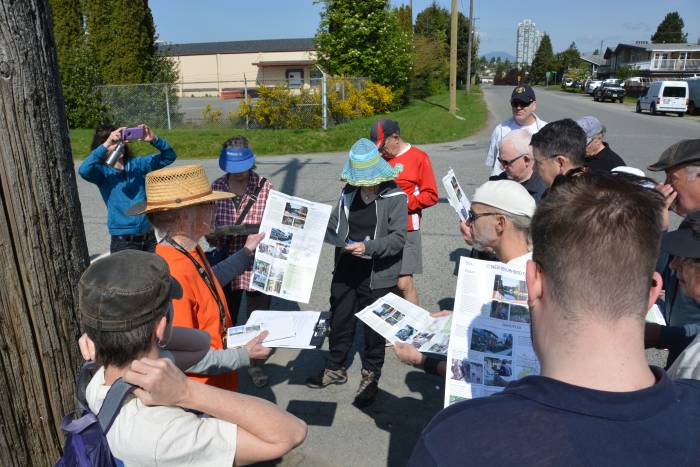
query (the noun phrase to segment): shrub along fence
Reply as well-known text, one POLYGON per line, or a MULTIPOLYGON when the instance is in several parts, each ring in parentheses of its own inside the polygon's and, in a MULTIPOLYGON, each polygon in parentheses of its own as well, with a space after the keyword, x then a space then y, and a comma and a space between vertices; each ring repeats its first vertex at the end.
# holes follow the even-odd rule
POLYGON ((396 109, 398 101, 390 88, 372 82, 364 78, 334 77, 324 75, 307 83, 295 83, 287 81, 241 81, 239 86, 219 88, 217 83, 196 83, 198 92, 190 92, 194 84, 145 84, 100 86, 99 93, 112 122, 120 126, 131 126, 143 122, 158 128, 184 128, 191 127, 214 128, 251 128, 294 129, 327 128, 355 118, 366 117, 396 109))

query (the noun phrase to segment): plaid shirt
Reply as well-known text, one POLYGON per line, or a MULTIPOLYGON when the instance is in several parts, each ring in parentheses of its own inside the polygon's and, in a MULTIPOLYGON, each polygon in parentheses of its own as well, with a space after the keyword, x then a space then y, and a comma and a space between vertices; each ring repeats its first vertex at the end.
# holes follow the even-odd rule
MULTIPOLYGON (((255 171, 250 170, 250 177, 245 191, 237 207, 232 199, 221 200, 216 202, 214 212, 214 229, 229 225, 234 224, 241 212, 249 202, 249 196, 253 194, 261 178, 255 171)), ((272 184, 268 179, 259 192, 257 200, 252 206, 241 223, 246 224, 260 224, 269 192, 272 188, 272 184)), ((228 236, 220 239, 216 247, 231 254, 243 248, 248 236, 240 235, 238 236, 228 236)), ((231 283, 234 290, 253 290, 249 287, 253 262, 252 258, 246 271, 237 277, 231 283)), ((212 182, 212 190, 231 192, 228 182, 228 177, 225 175, 212 182)))

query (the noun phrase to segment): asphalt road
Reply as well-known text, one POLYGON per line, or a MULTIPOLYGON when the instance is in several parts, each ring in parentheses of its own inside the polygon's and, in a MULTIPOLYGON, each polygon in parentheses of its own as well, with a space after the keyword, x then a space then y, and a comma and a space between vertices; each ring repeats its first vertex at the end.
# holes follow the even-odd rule
MULTIPOLYGON (((442 406, 444 382, 400 363, 388 348, 378 399, 371 408, 361 411, 350 404, 359 381, 360 367, 358 355, 354 356, 346 385, 317 390, 307 389, 303 381, 322 367, 325 352, 281 350, 273 355, 266 366, 270 379, 270 387, 262 389, 253 388, 246 375, 242 379, 242 391, 266 398, 295 413, 309 423, 309 436, 303 445, 284 459, 280 465, 293 466, 404 466, 423 427, 442 406)), ((432 158, 441 196, 440 204, 425 211, 423 225, 424 273, 416 278, 422 304, 428 310, 451 309, 455 293, 457 260, 468 251, 458 232, 456 215, 446 202, 439 180, 451 166, 466 192, 471 195, 476 187, 486 180, 489 171, 484 165, 489 135, 496 122, 509 116, 510 87, 485 87, 484 94, 494 116, 481 134, 457 142, 422 146, 432 158)), ((608 139, 613 147, 631 166, 644 167, 653 162, 666 147, 679 139, 698 136, 700 124, 696 121, 674 117, 655 117, 635 114, 631 107, 619 104, 595 103, 584 97, 537 89, 539 114, 546 121, 595 114, 608 128, 608 139)), ((277 190, 323 203, 334 204, 342 186, 339 175, 346 156, 343 152, 322 154, 270 157, 260 157, 257 162, 258 172, 272 181, 277 190)), ((94 256, 109 250, 109 237, 106 231, 105 209, 96 187, 78 179, 89 251, 94 256)), ((332 264, 332 249, 325 245, 321 256, 310 302, 306 305, 273 300, 273 309, 327 310, 332 264)), ((196 161, 204 165, 211 181, 220 174, 216 160, 196 161)), ((180 160, 176 164, 192 162, 180 160)))

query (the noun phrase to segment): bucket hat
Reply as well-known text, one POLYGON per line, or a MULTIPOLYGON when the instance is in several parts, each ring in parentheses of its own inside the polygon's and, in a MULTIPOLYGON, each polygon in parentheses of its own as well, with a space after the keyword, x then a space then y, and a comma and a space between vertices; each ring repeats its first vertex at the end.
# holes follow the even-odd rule
POLYGON ((393 180, 403 167, 399 163, 394 169, 382 158, 376 145, 371 141, 365 138, 362 138, 353 144, 349 152, 349 157, 343 168, 341 179, 354 186, 373 186, 383 182, 393 180))
POLYGON ((219 166, 224 172, 231 173, 241 173, 250 170, 255 164, 255 156, 252 150, 247 147, 228 147, 222 149, 219 159, 219 166))
POLYGON ((146 199, 134 205, 127 211, 127 215, 135 215, 180 208, 235 197, 232 193, 213 191, 202 165, 186 165, 175 167, 168 167, 148 173, 145 180, 146 199))
POLYGON ((498 180, 496 181, 489 181, 478 187, 472 199, 472 203, 478 203, 490 206, 504 211, 513 215, 517 215, 526 216, 531 218, 534 214, 536 207, 536 203, 534 199, 524 187, 518 183, 510 180, 498 180))

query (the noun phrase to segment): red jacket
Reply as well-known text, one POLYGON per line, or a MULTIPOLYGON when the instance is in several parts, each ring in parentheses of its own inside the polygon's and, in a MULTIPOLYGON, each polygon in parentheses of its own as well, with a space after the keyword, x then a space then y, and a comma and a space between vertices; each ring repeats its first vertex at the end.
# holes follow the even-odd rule
POLYGON ((407 150, 392 158, 385 158, 393 168, 399 163, 403 168, 397 176, 396 183, 408 195, 408 231, 420 230, 422 209, 435 205, 438 201, 438 196, 435 178, 429 156, 424 152, 410 144, 407 150))

